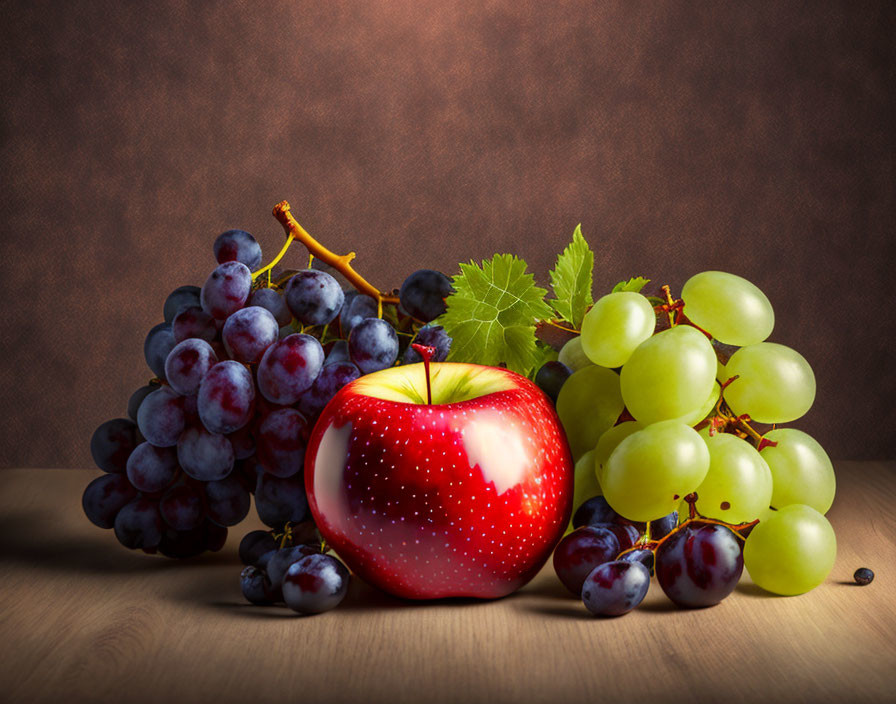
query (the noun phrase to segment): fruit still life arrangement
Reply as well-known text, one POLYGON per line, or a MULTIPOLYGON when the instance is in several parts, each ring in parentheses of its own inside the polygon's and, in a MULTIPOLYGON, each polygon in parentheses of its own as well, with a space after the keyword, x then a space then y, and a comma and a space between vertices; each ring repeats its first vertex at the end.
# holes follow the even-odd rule
MULTIPOLYGON (((537 286, 524 261, 508 253, 461 265, 453 278, 427 268, 413 272, 396 291, 382 292, 354 270, 354 254, 336 255, 304 231, 284 201, 273 209, 287 236, 281 251, 266 265, 254 236, 232 229, 214 239, 215 267, 202 287, 180 286, 164 300, 162 321, 147 334, 143 352, 154 378, 130 397, 126 417, 106 421, 93 434, 90 451, 103 474, 88 484, 81 500, 87 517, 129 549, 188 559, 224 547, 229 529, 246 518, 253 505, 266 530, 250 531, 239 544, 241 593, 254 605, 283 604, 304 615, 337 607, 355 576, 399 598, 504 597, 527 583, 551 558, 558 578, 594 615, 619 616, 638 606, 653 581, 681 608, 717 605, 733 591, 746 568, 755 584, 772 594, 799 595, 823 583, 835 563, 836 539, 826 514, 836 494, 833 465, 818 441, 788 424, 806 414, 815 399, 815 376, 807 361, 794 349, 768 341, 774 327, 773 306, 757 286, 734 274, 708 270, 688 278, 678 295, 639 276, 593 300, 594 255, 578 227, 549 275, 551 291, 537 286), (278 268, 295 241, 303 245, 300 270, 278 268)), ((874 575, 866 568, 855 581, 866 584, 874 575)))

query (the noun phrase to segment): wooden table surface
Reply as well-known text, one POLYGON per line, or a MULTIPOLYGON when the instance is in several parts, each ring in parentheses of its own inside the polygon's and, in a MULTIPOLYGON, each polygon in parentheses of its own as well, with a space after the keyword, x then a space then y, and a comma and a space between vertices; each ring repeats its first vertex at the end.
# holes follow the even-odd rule
POLYGON ((549 566, 518 594, 494 602, 405 603, 357 582, 338 610, 304 619, 281 607, 249 607, 239 594, 237 541, 257 523, 251 520, 234 530, 221 553, 182 563, 121 549, 111 533, 91 526, 80 510, 80 492, 97 472, 77 470, 0 470, 0 700, 7 702, 79 701, 126 702, 428 702, 699 702, 896 702, 896 604, 894 597, 896 462, 838 462, 839 494, 829 515, 838 535, 839 555, 827 583, 805 596, 786 598, 768 596, 745 576, 733 595, 716 607, 691 612, 675 609, 654 581, 642 607, 620 619, 594 619, 562 588, 549 566), (851 585, 852 572, 861 565, 873 568, 877 577, 867 588, 851 585))

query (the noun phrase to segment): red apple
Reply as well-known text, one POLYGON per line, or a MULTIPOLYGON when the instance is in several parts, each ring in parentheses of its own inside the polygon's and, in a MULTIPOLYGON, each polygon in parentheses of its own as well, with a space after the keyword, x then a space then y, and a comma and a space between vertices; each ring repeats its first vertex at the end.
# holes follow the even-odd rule
POLYGON ((530 580, 546 561, 569 521, 573 492, 573 464, 567 441, 550 400, 527 378, 505 369, 466 364, 436 363, 431 364, 432 405, 428 404, 424 364, 394 367, 366 375, 343 387, 324 410, 314 429, 306 453, 305 478, 310 507, 321 533, 351 570, 370 583, 399 597, 422 599, 461 596, 487 598, 506 596, 530 580))

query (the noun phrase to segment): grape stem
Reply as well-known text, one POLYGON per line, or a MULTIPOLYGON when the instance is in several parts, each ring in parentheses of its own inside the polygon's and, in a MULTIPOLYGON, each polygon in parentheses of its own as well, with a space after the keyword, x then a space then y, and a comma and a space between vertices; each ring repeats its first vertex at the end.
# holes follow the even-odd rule
POLYGON ((733 524, 724 521, 702 516, 696 511, 696 502, 698 497, 695 491, 683 498, 689 505, 689 517, 682 522, 666 535, 658 540, 651 540, 648 533, 631 548, 621 552, 616 559, 620 559, 622 555, 637 549, 647 549, 655 553, 662 544, 684 528, 694 523, 720 525, 730 529, 740 540, 747 540, 742 533, 750 530, 759 523, 759 518, 747 523, 733 524))
POLYGON ((287 201, 282 201, 273 208, 273 215, 283 227, 287 236, 287 240, 280 252, 270 263, 252 274, 253 279, 272 268, 283 256, 293 240, 298 240, 305 246, 311 256, 318 258, 338 271, 361 293, 376 299, 380 310, 383 303, 398 304, 399 300, 397 296, 381 292, 360 275, 352 266, 351 262, 357 255, 353 252, 343 255, 338 255, 326 248, 308 233, 295 219, 291 213, 291 207, 287 201))
POLYGON ((559 324, 561 323, 566 321, 548 320, 541 320, 540 322, 577 335, 580 334, 580 331, 574 328, 559 324))

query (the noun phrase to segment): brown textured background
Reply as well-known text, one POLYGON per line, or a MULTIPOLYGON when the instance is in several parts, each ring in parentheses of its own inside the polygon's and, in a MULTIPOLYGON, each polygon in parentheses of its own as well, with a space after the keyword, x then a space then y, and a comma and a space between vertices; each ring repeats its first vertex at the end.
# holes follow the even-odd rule
POLYGON ((216 233, 233 226, 248 229, 271 256, 283 238, 269 208, 286 197, 304 226, 336 251, 357 250, 359 270, 386 289, 420 266, 455 272, 457 262, 509 250, 525 258, 541 280, 578 222, 597 253, 596 291, 603 292, 620 278, 640 273, 679 287, 689 274, 715 267, 746 275, 768 293, 778 314, 773 339, 800 349, 816 369, 820 394, 813 409, 798 425, 818 437, 835 458, 894 458, 894 240, 894 12, 889 2, 768 3, 461 1, 219 3, 162 1, 151 3, 10 1, 2 4, 2 208, 0 254, 0 402, 3 412, 0 466, 86 466, 89 434, 105 418, 124 414, 128 394, 148 378, 141 345, 169 290, 182 283, 202 283, 213 265, 210 246, 216 233))

